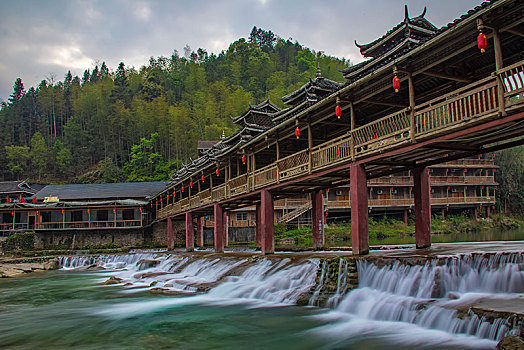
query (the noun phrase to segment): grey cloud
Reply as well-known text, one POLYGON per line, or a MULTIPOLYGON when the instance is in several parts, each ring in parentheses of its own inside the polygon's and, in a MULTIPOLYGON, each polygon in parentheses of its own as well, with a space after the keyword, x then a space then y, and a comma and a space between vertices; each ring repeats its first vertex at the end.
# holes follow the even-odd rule
POLYGON ((176 48, 180 53, 187 43, 194 49, 201 47, 213 52, 224 50, 235 39, 248 36, 251 28, 255 26, 270 30, 286 39, 290 37, 313 49, 323 51, 327 54, 358 61, 362 59, 352 40, 364 43, 373 40, 401 21, 404 13, 404 3, 408 4, 411 16, 419 15, 424 6, 428 6, 427 18, 438 26, 442 26, 477 5, 482 0, 447 0, 433 1, 411 0, 404 1, 388 0, 338 0, 328 1, 298 0, 280 1, 274 0, 180 1, 136 1, 30 0, 22 1, 0 0, 0 46, 2 50, 0 57, 0 99, 6 100, 11 92, 14 80, 20 76, 26 87, 35 86, 52 71, 61 81, 69 68, 75 74, 81 75, 84 69, 92 68, 95 61, 104 61, 114 70, 120 61, 125 61, 126 65, 138 67, 146 63, 150 56, 170 55, 176 48))

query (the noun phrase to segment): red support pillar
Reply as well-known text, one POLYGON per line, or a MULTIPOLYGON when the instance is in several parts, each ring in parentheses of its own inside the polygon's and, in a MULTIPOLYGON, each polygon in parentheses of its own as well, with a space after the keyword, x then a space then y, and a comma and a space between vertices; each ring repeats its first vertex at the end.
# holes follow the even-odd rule
POLYGON ((262 190, 261 193, 261 202, 260 206, 261 208, 260 212, 261 220, 261 248, 262 254, 274 254, 274 206, 272 194, 266 190, 262 190))
POLYGON ((491 211, 491 207, 488 205, 486 210, 486 214, 487 218, 490 218, 491 211))
POLYGON ((429 174, 426 167, 418 167, 413 170, 414 186, 415 223, 416 248, 425 248, 431 246, 431 215, 430 192, 429 174))
POLYGON ((409 218, 408 214, 408 210, 406 208, 404 211, 404 222, 406 226, 409 224, 408 218, 409 218))
POLYGON ((369 253, 369 238, 368 215, 368 207, 367 184, 365 169, 363 165, 356 164, 352 164, 350 168, 350 191, 351 213, 351 226, 352 248, 352 254, 364 255, 369 253))
POLYGON ((214 204, 214 247, 215 251, 220 253, 224 252, 224 243, 223 239, 224 235, 223 232, 224 228, 223 223, 223 211, 222 207, 218 204, 214 204))
POLYGON ((442 208, 441 211, 442 221, 445 221, 445 213, 446 209, 444 208, 442 208))
POLYGON ((194 225, 192 215, 189 211, 185 213, 186 233, 186 251, 190 252, 195 250, 194 249, 194 225))
POLYGON ((224 211, 223 212, 223 218, 224 232, 223 230, 224 236, 223 240, 225 248, 226 247, 228 247, 228 239, 229 217, 228 212, 224 211))
POLYGON ((262 224, 261 213, 261 207, 260 203, 257 203, 256 206, 256 247, 257 249, 261 249, 262 236, 262 232, 261 228, 262 224))
POLYGON ((204 218, 202 217, 198 217, 197 219, 196 238, 196 245, 201 248, 205 247, 204 246, 204 239, 203 230, 204 218))
POLYGON ((324 210, 324 203, 323 192, 320 190, 312 193, 312 221, 313 249, 319 249, 323 248, 325 243, 324 230, 324 217, 325 219, 324 210))
POLYGON ((172 219, 169 216, 167 219, 167 246, 168 250, 170 250, 174 249, 174 236, 172 219))

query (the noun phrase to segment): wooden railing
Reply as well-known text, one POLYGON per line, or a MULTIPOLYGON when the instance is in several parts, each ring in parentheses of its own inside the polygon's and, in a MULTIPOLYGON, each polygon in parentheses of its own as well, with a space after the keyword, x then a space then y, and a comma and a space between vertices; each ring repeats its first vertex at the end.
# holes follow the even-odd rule
POLYGON ((228 182, 229 191, 228 192, 228 196, 233 196, 241 194, 249 192, 248 191, 247 185, 248 187, 247 175, 245 174, 232 179, 228 182))
POLYGON ((455 125, 497 110, 498 106, 497 91, 497 83, 495 79, 491 77, 473 84, 475 86, 468 86, 452 93, 432 100, 416 107, 415 122, 416 135, 428 135, 437 130, 450 126, 455 125))
POLYGON ((333 140, 328 142, 321 145, 316 146, 312 148, 312 169, 318 170, 326 166, 330 166, 344 160, 350 159, 351 155, 351 135, 343 135, 333 140))
POLYGON ((498 71, 497 74, 501 80, 504 91, 504 96, 506 100, 506 104, 509 105, 517 103, 521 101, 524 97, 524 64, 522 61, 498 71))
POLYGON ((408 110, 402 110, 370 123, 355 129, 352 133, 354 140, 355 153, 359 154, 364 153, 409 139, 410 122, 408 110))
MULTIPOLYGON (((359 127, 340 137, 309 149, 305 149, 247 174, 229 180, 227 184, 216 187, 208 194, 199 196, 199 202, 183 200, 169 208, 158 211, 159 217, 176 214, 203 205, 222 200, 288 180, 353 159, 358 159, 399 147, 406 142, 424 139, 447 130, 455 130, 471 124, 473 120, 481 120, 484 116, 493 117, 504 108, 504 103, 515 104, 524 102, 524 60, 516 64, 498 71, 494 75, 417 106, 413 110, 405 109, 359 127), (411 126, 411 116, 412 112, 416 124, 411 126), (412 127, 416 135, 410 135, 412 127)), ((459 165, 492 165, 494 160, 486 159, 481 160, 467 159, 445 163, 451 167, 459 165)), ((492 181, 492 177, 463 177, 459 176, 455 179, 460 182, 459 177, 471 183, 483 183, 492 181)), ((438 183, 453 182, 455 177, 451 176, 433 180, 438 183)), ((406 185, 408 180, 392 177, 390 181, 397 183, 402 180, 406 185)), ((376 183, 383 180, 371 180, 376 183)))
POLYGON ((267 166, 262 168, 255 171, 253 175, 253 179, 254 188, 256 189, 267 186, 273 184, 277 182, 277 165, 271 164, 267 166))
POLYGON ((279 173, 279 180, 284 180, 288 179, 305 174, 309 171, 309 151, 310 150, 306 149, 299 152, 279 160, 276 162, 279 173))
POLYGON ((213 187, 212 194, 212 200, 215 201, 219 201, 225 199, 226 193, 226 187, 225 185, 221 185, 214 188, 213 187))

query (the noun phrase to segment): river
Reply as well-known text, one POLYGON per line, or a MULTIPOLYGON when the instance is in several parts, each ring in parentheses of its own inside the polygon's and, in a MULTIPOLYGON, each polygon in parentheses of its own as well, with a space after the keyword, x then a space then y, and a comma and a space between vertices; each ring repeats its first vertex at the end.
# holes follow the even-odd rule
MULTIPOLYGON (((358 263, 359 288, 342 293, 346 278, 340 272, 347 267, 347 261, 341 258, 336 292, 331 297, 331 308, 309 307, 294 305, 300 297, 315 287, 317 272, 327 265, 319 258, 262 257, 250 258, 227 255, 220 259, 215 256, 137 252, 133 254, 87 257, 61 258, 62 270, 39 273, 21 278, 0 280, 0 344, 7 349, 232 349, 240 348, 263 349, 455 349, 493 349, 500 338, 515 331, 504 318, 489 322, 470 314, 460 316, 454 308, 462 302, 482 297, 513 298, 524 292, 524 274, 520 270, 523 258, 522 254, 468 257, 458 260, 454 258, 439 266, 435 261, 422 266, 412 266, 397 264, 380 267, 365 261, 358 263), (115 285, 104 284, 111 276, 115 285)), ((318 295, 313 292, 312 305, 318 295)))

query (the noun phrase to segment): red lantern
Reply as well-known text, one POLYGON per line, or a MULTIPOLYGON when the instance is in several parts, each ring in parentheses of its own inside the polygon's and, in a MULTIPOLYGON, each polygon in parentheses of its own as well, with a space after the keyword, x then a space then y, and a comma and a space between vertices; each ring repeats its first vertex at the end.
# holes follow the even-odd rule
POLYGON ((184 186, 181 187, 181 192, 184 192, 184 186))
POLYGON ((295 135, 297 139, 299 139, 301 132, 299 127, 297 126, 295 130, 295 135))
POLYGON ((25 201, 26 200, 22 197, 21 196, 20 203, 24 203, 25 201))
POLYGON ((335 110, 337 118, 340 119, 342 115, 342 110, 340 106, 338 105, 337 105, 335 110))
POLYGON ((190 184, 190 188, 194 187, 193 186, 193 182, 191 180, 190 184))
POLYGON ((393 83, 393 88, 395 93, 399 93, 398 92, 400 88, 400 78, 399 80, 398 76, 394 76, 392 83, 393 83))
POLYGON ((340 155, 340 151, 338 147, 336 150, 336 156, 339 156, 340 155))
POLYGON ((243 164, 246 164, 247 158, 247 157, 248 156, 244 155, 243 154, 242 159, 243 164))
POLYGON ((216 171, 216 175, 219 176, 220 172, 219 168, 217 168, 216 171))
POLYGON ((170 196, 171 195, 167 194, 167 201, 169 201, 170 196))
POLYGON ((173 191, 173 197, 175 197, 176 193, 176 191, 173 191))
POLYGON ((36 203, 37 201, 36 197, 33 197, 32 201, 30 202, 32 203, 36 203))
POLYGON ((480 53, 484 53, 486 48, 487 48, 487 36, 481 32, 478 36, 477 39, 477 43, 478 49, 482 52, 480 53))
POLYGON ((205 177, 203 174, 201 177, 201 181, 204 182, 205 182, 205 177))

